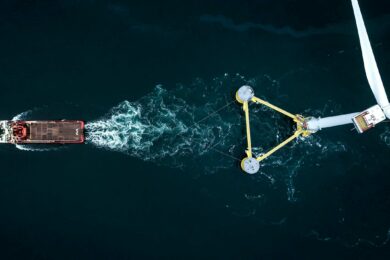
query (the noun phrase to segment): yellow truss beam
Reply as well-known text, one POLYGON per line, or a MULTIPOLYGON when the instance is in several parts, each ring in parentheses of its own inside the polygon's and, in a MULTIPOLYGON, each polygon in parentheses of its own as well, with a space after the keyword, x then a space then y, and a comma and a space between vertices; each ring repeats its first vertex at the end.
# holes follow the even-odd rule
POLYGON ((296 115, 294 115, 272 104, 268 102, 257 97, 252 97, 251 101, 256 102, 254 103, 259 103, 268 107, 276 111, 293 119, 294 120, 296 119, 296 115))
POLYGON ((297 138, 301 135, 302 132, 298 130, 294 134, 278 145, 266 153, 256 158, 256 160, 260 162, 261 161, 267 158, 280 149, 286 145, 290 142, 297 138))
POLYGON ((303 117, 299 115, 295 115, 286 111, 286 110, 280 108, 266 101, 254 96, 248 101, 244 101, 238 97, 237 93, 236 98, 238 102, 242 103, 243 109, 245 114, 246 126, 247 144, 247 148, 246 152, 247 156, 243 161, 253 157, 252 150, 251 136, 250 129, 249 106, 249 101, 266 106, 282 114, 291 118, 296 124, 296 130, 294 134, 270 150, 266 153, 256 158, 255 159, 259 162, 264 160, 283 147, 300 136, 307 137, 305 136, 311 135, 309 131, 305 130, 305 121, 303 117))
POLYGON ((249 158, 253 157, 252 156, 252 151, 251 138, 250 129, 249 112, 249 107, 248 102, 244 102, 243 104, 243 108, 245 115, 246 126, 247 142, 247 148, 246 153, 249 158))

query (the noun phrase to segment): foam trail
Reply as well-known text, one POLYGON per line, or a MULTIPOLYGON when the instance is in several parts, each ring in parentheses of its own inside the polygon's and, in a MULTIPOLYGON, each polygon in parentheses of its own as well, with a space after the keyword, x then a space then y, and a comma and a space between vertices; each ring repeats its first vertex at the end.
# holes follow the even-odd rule
POLYGON ((23 120, 29 115, 33 112, 33 110, 29 110, 24 112, 23 112, 17 115, 12 118, 12 121, 23 120))
POLYGON ((25 151, 41 152, 56 151, 60 149, 58 147, 46 148, 41 148, 36 146, 30 145, 26 145, 16 144, 15 147, 20 150, 25 151))
MULTIPOLYGON (((174 94, 183 91, 185 95, 187 90, 181 89, 169 92, 161 86, 157 86, 151 94, 136 102, 124 101, 116 106, 103 118, 86 124, 86 130, 87 134, 86 141, 100 148, 121 152, 148 161, 153 161, 164 164, 165 158, 168 164, 179 167, 189 160, 194 160, 215 150, 215 146, 221 147, 225 151, 229 150, 229 145, 233 146, 232 137, 237 137, 240 130, 239 115, 230 120, 226 120, 218 114, 213 114, 211 120, 199 122, 200 119, 215 111, 218 105, 226 105, 218 100, 198 106, 188 103, 174 94)), ((215 167, 222 166, 217 163, 215 167)))

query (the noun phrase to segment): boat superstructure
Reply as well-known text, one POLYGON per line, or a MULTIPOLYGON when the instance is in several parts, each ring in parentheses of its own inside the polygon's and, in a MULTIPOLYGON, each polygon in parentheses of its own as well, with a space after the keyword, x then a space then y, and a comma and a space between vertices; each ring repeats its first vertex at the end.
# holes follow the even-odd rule
POLYGON ((23 144, 59 144, 84 143, 84 121, 76 120, 69 120, 27 121, 17 120, 15 121, 0 121, 0 143, 23 144))

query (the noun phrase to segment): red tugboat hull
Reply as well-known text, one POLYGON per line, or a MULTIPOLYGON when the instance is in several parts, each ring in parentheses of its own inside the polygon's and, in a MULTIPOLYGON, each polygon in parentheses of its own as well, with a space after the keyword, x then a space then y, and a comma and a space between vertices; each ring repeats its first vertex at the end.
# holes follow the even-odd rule
POLYGON ((23 144, 77 144, 84 143, 85 139, 84 134, 84 121, 75 120, 49 121, 23 121, 0 121, 0 142, 4 143, 23 144))

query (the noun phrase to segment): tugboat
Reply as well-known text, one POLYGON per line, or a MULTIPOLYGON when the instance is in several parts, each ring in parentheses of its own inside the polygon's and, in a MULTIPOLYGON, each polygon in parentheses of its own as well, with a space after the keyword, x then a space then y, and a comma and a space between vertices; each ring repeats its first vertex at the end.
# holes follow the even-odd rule
POLYGON ((49 121, 26 121, 19 120, 15 121, 0 121, 0 143, 23 144, 77 144, 84 143, 85 138, 84 135, 84 121, 75 120, 49 121))

